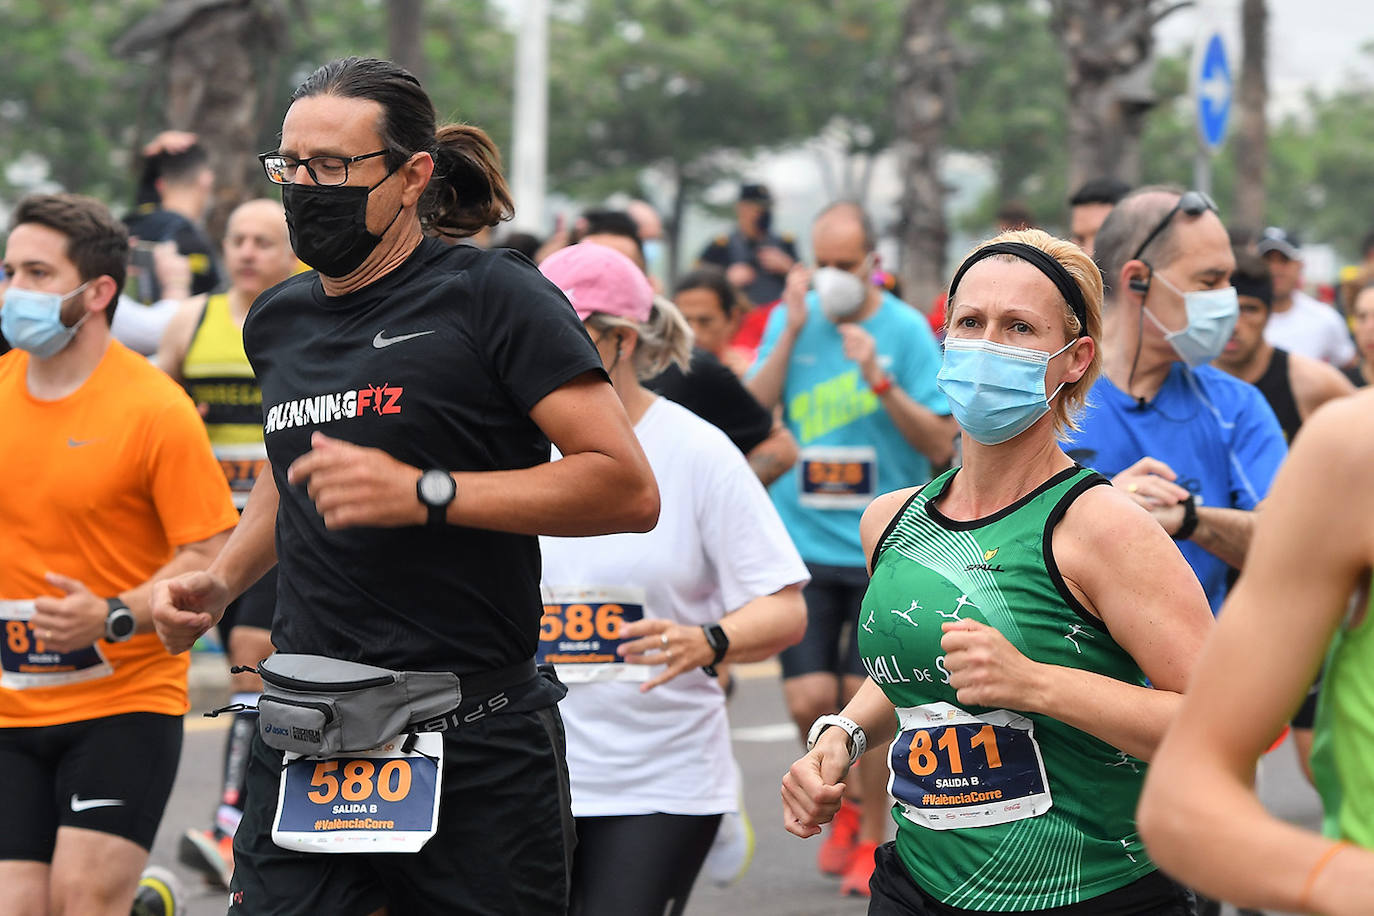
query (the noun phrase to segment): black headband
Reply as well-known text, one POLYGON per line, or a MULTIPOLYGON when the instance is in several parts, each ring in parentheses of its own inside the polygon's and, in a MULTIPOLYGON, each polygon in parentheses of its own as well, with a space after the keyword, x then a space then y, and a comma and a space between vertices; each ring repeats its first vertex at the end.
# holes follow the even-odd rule
POLYGON ((1087 306, 1080 287, 1059 261, 1039 248, 1020 242, 998 242, 978 249, 965 259, 951 281, 947 300, 951 308, 958 285, 966 272, 975 264, 989 257, 1000 254, 1009 254, 1032 265, 1053 282, 1080 322, 1080 334, 1086 334, 1088 325, 1086 320, 1087 306))

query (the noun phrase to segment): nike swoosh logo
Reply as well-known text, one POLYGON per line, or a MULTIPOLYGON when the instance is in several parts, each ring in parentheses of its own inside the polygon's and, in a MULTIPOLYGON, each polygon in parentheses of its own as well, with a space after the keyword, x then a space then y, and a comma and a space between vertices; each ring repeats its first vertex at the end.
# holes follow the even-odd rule
POLYGON ((431 330, 395 336, 388 338, 384 336, 385 332, 383 329, 377 333, 372 342, 374 348, 382 348, 423 336, 435 333, 435 331, 431 330))
POLYGON ((91 809, 105 807, 122 806, 125 804, 124 800, 118 799, 102 799, 98 798, 82 800, 78 798, 77 794, 73 794, 70 801, 70 805, 73 812, 82 812, 91 809))
POLYGON ((72 448, 77 448, 100 441, 101 440, 76 440, 69 437, 67 441, 68 446, 72 448))

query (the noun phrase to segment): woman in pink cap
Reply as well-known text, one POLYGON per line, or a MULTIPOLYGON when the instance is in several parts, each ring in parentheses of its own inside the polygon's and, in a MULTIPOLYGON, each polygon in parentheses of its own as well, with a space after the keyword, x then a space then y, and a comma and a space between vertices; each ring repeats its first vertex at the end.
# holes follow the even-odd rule
POLYGON ((801 591, 808 574, 763 488, 741 454, 717 428, 640 385, 672 362, 687 365, 692 332, 673 304, 655 295, 631 259, 607 247, 586 242, 554 253, 540 268, 562 290, 585 323, 658 480, 662 502, 658 527, 644 535, 541 539, 545 609, 540 651, 571 687, 561 707, 566 729, 577 842, 572 879, 571 914, 680 914, 724 813, 736 811, 738 790, 723 694, 715 677, 714 665, 763 659, 800 640, 806 626, 801 591))

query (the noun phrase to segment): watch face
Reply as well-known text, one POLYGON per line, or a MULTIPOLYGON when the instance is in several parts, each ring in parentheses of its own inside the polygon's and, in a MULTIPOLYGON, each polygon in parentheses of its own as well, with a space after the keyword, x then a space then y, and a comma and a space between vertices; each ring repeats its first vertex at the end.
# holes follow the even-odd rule
POLYGON ((131 635, 135 627, 135 621, 132 613, 127 610, 114 614, 107 620, 107 627, 109 631, 109 635, 117 639, 123 639, 131 635))
POLYGON ((442 471, 433 470, 424 472, 419 482, 419 491, 423 500, 430 505, 443 505, 452 499, 456 486, 450 474, 442 471))

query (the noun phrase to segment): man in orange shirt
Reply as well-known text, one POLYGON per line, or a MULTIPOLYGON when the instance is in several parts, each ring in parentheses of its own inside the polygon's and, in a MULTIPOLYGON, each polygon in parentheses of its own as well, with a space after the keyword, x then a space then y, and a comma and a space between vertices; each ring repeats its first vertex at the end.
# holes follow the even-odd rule
POLYGON ((0 505, 0 627, 0 773, 4 774, 6 829, 0 832, 0 913, 128 914, 175 776, 187 703, 185 658, 167 655, 153 631, 149 610, 150 580, 207 566, 237 521, 233 504, 196 409, 183 391, 152 364, 110 337, 109 322, 125 277, 128 249, 126 232, 99 201, 74 195, 36 195, 19 202, 3 257, 7 277, 0 326, 15 349, 0 358, 0 470, 6 485, 0 505))

